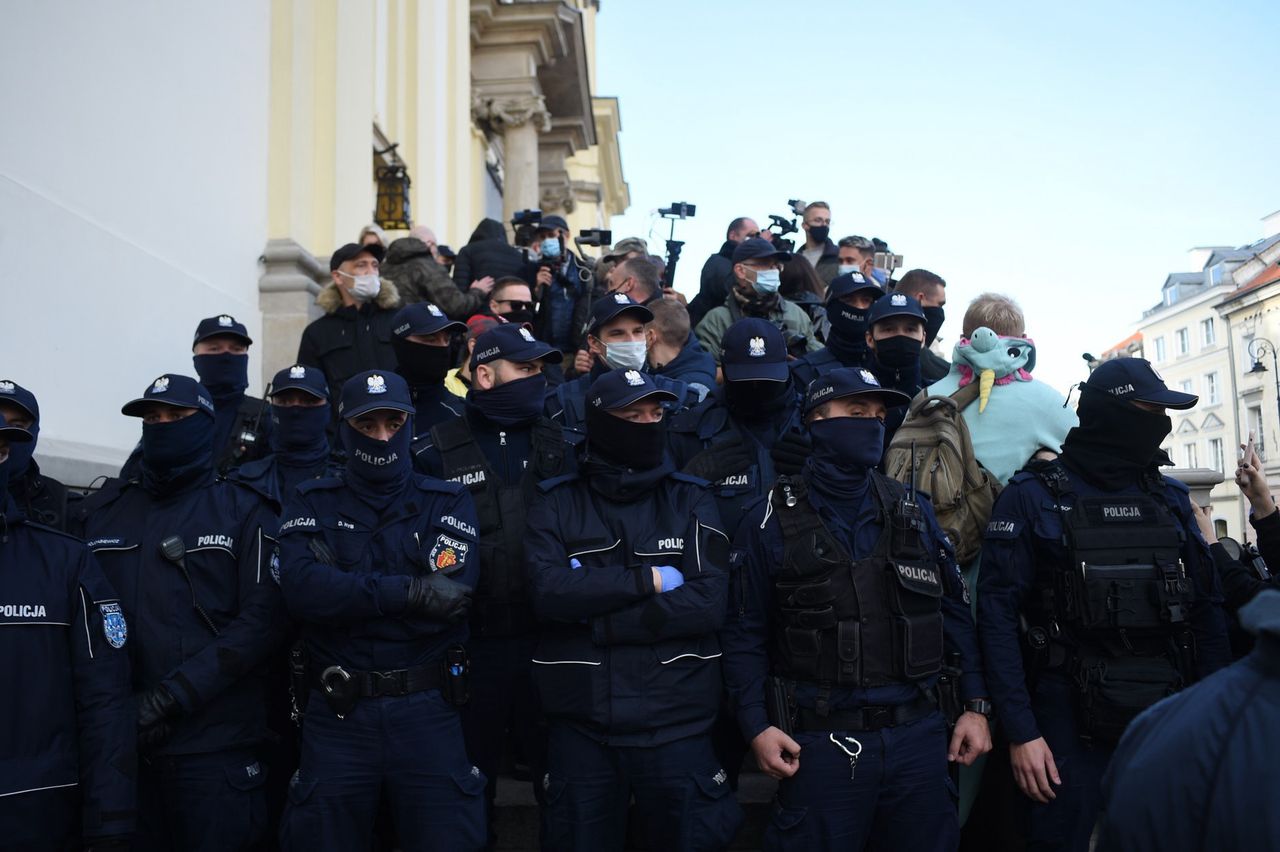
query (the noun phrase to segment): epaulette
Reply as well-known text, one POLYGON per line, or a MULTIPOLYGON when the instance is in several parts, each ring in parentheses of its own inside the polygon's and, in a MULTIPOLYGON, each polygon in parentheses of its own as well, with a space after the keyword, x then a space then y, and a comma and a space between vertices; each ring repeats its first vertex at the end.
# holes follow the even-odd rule
POLYGON ((341 477, 335 476, 328 476, 309 480, 302 482, 297 485, 297 492, 302 493, 319 490, 333 490, 343 486, 344 483, 341 477))
POLYGON ((438 493, 456 494, 466 490, 460 483, 440 479, 422 474, 414 474, 414 481, 419 490, 438 493))
POLYGON ((542 493, 548 493, 552 490, 561 485, 579 479, 578 473, 570 473, 540 481, 537 485, 538 490, 542 493))

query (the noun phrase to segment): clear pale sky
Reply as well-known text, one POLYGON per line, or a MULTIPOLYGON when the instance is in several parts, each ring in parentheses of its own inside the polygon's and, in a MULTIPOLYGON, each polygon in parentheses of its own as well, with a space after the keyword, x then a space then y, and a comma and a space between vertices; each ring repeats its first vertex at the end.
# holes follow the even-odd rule
POLYGON ((676 238, 686 242, 675 285, 692 296, 704 258, 721 246, 728 221, 739 215, 787 214, 787 199, 826 200, 832 207, 832 238, 853 234, 882 237, 913 267, 931 269, 949 281, 945 348, 954 344, 966 304, 984 290, 1006 293, 1020 301, 1038 350, 1037 377, 1063 389, 1087 374, 1081 352, 1099 353, 1128 334, 1144 309, 1157 303, 1167 273, 1188 270, 1187 251, 1195 245, 1244 245, 1262 236, 1260 219, 1280 207, 1280 121, 1271 96, 1280 77, 1274 34, 1280 30, 1280 2, 1023 4, 888 2, 740 2, 604 0, 598 19, 597 94, 620 97, 622 162, 633 200, 628 214, 613 219, 614 237, 649 236, 651 250, 662 255, 669 226, 653 212, 678 200, 697 204, 697 217, 677 224, 676 238))

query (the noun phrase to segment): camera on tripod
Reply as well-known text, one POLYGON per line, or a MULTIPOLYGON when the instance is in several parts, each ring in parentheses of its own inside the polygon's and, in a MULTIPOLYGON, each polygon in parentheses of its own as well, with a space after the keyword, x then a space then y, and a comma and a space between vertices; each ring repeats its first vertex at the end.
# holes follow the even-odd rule
MULTIPOLYGON (((778 249, 789 253, 794 252, 795 240, 785 239, 787 234, 797 233, 799 229, 795 219, 789 219, 783 216, 769 214, 772 224, 764 229, 773 235, 772 244, 778 249)), ((794 205, 801 202, 790 202, 794 205)))
POLYGON ((611 245, 612 241, 612 234, 611 230, 603 229, 585 229, 579 231, 579 236, 575 238, 575 243, 580 246, 607 247, 611 245))
POLYGON ((511 220, 515 235, 515 246, 519 248, 527 248, 533 244, 536 231, 541 223, 542 213, 541 209, 524 209, 514 213, 511 220))
POLYGON ((696 205, 686 202, 679 201, 673 203, 667 208, 661 208, 657 211, 661 216, 676 219, 683 219, 695 217, 696 209, 696 205))

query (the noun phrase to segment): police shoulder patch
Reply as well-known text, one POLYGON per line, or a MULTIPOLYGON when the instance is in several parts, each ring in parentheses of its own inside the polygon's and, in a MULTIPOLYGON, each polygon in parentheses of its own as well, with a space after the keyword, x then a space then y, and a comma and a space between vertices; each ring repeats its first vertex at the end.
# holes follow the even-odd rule
POLYGON ((464 566, 471 544, 444 534, 439 534, 429 554, 429 561, 433 571, 448 571, 455 568, 464 566))
POLYGON ((103 620, 103 629, 104 635, 110 645, 117 649, 121 648, 126 644, 128 632, 125 618, 118 602, 108 602, 98 604, 103 620))
POLYGON ((985 536, 993 538, 1013 538, 1017 536, 1022 527, 1022 521, 1007 518, 999 519, 992 518, 989 522, 985 531, 985 536))

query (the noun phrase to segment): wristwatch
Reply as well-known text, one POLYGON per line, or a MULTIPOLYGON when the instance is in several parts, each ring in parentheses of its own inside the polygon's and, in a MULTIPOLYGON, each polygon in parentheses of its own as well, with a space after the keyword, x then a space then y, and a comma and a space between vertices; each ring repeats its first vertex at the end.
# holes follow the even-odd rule
POLYGON ((964 711, 977 713, 986 717, 990 717, 993 707, 990 700, 982 698, 968 700, 964 702, 963 707, 964 711))

